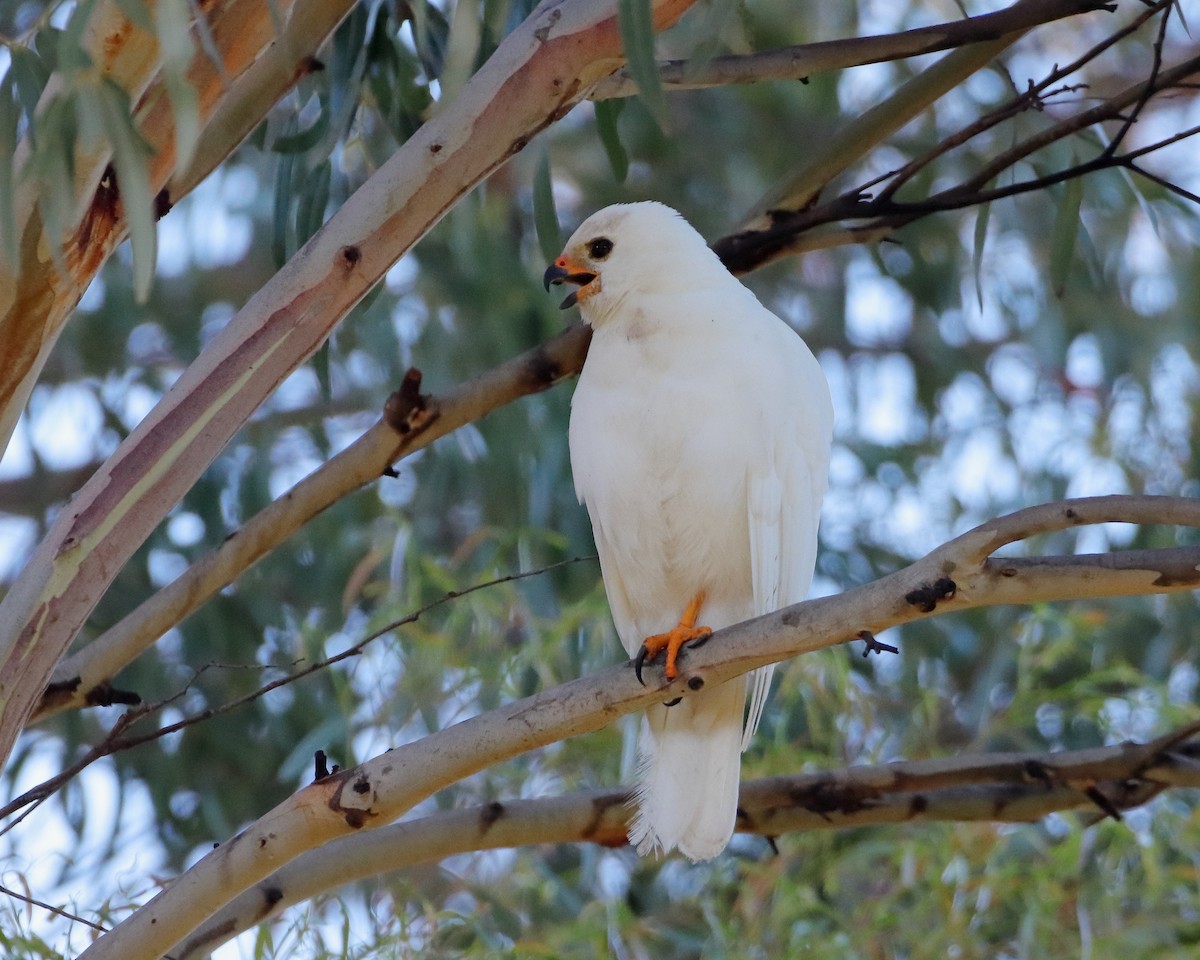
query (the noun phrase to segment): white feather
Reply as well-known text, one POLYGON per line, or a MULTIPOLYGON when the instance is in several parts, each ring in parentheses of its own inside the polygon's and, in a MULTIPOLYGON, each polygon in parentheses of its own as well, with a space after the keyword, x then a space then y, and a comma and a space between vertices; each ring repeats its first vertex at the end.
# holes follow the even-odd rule
MULTIPOLYGON (((808 346, 728 273, 694 230, 668 207, 645 203, 606 208, 587 220, 567 244, 566 258, 600 278, 581 298, 583 318, 595 328, 592 344, 572 402, 570 451, 577 495, 590 514, 612 615, 624 647, 632 657, 647 636, 673 628, 691 599, 702 589, 707 595, 699 621, 715 630, 803 599, 812 580, 821 497, 825 489, 833 415, 826 382, 808 346), (611 254, 593 260, 588 243, 603 236, 613 243, 611 254)), ((718 855, 733 834, 741 753, 760 720, 773 670, 764 667, 747 678, 700 691, 674 707, 648 709, 641 736, 637 812, 630 836, 640 853, 677 848, 694 860, 718 855), (743 723, 747 689, 751 703, 743 723)))

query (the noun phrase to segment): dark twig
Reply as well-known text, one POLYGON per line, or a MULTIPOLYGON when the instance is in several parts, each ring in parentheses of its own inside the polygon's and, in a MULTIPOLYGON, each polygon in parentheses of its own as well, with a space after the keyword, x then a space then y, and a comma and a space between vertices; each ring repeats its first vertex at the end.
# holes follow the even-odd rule
POLYGON ((1193 193, 1178 185, 1131 162, 1124 164, 1129 170, 1179 196, 1196 204, 1200 204, 1200 195, 1193 193))
POLYGON ((57 907, 28 895, 4 886, 0 884, 0 893, 37 907, 68 920, 82 924, 101 933, 107 933, 109 928, 71 912, 63 908, 57 907))
MULTIPOLYGON (((1200 133, 1196 126, 1122 155, 1105 150, 1088 161, 1039 177, 986 189, 999 175, 1038 150, 1102 122, 1125 117, 1125 109, 1141 101, 1148 91, 1152 94, 1167 90, 1200 71, 1200 57, 1193 57, 1108 100, 1065 119, 1009 148, 961 183, 922 200, 896 201, 891 184, 875 198, 865 197, 858 186, 817 206, 793 212, 776 211, 770 227, 730 235, 714 243, 713 248, 731 270, 741 274, 794 251, 801 236, 819 226, 850 220, 862 221, 862 226, 849 230, 877 236, 883 231, 897 228, 929 214, 961 209, 1032 192, 1105 169, 1125 168, 1144 176, 1181 197, 1196 202, 1195 195, 1131 161, 1200 133)), ((934 149, 920 159, 921 165, 932 161, 946 151, 934 149)), ((910 164, 900 170, 896 177, 910 178, 918 169, 910 164)), ((950 138, 966 137, 973 127, 950 138)))
POLYGON ((1154 91, 1154 82, 1162 69, 1162 50, 1174 0, 1165 0, 1155 41, 1152 46, 1152 63, 1148 82, 1142 94, 1124 119, 1121 127, 1104 152, 1114 155, 1123 142, 1152 96, 1154 91))
POLYGON ((866 644, 863 654, 864 659, 868 658, 871 653, 880 654, 884 653, 899 654, 899 649, 896 647, 878 640, 872 632, 867 630, 859 630, 855 636, 866 644))
POLYGON ((1135 32, 1148 20, 1160 12, 1172 0, 1159 0, 1128 24, 1104 38, 1075 60, 1061 68, 1057 66, 1038 83, 1029 82, 1027 89, 942 141, 926 153, 910 162, 898 172, 895 178, 877 197, 882 202, 890 200, 901 186, 935 160, 984 132, 1030 109, 1041 110, 1048 98, 1056 93, 1078 89, 1081 85, 1065 87, 1059 92, 1048 89, 1054 84, 1073 74, 1114 45, 1135 32))

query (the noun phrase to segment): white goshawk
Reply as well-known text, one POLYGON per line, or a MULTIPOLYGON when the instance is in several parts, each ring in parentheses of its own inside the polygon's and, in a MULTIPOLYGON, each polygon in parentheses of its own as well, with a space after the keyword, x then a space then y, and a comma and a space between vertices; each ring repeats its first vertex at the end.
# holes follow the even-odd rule
MULTIPOLYGON (((562 306, 578 305, 594 336, 572 400, 569 443, 576 493, 589 512, 610 608, 621 641, 630 655, 652 660, 665 651, 665 674, 675 677, 678 649, 718 629, 805 599, 814 571, 820 505, 826 488, 833 420, 828 384, 815 358, 801 338, 731 275, 697 232, 675 211, 655 201, 606 207, 584 221, 545 275, 545 282, 577 285, 562 306)), ((657 705, 647 710, 640 738, 636 812, 629 839, 642 854, 676 848, 693 860, 712 858, 725 849, 735 827, 741 752, 757 727, 773 670, 769 668, 687 696, 675 706, 657 705)))

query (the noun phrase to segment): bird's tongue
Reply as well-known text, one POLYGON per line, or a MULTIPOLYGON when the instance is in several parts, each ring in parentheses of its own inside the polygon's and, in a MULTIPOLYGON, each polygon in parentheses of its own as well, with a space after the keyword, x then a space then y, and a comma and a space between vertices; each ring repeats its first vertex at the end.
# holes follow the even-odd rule
POLYGON ((580 288, 572 292, 560 303, 560 309, 566 309, 576 305, 581 291, 596 279, 596 274, 588 272, 579 272, 565 276, 562 281, 576 284, 580 288))

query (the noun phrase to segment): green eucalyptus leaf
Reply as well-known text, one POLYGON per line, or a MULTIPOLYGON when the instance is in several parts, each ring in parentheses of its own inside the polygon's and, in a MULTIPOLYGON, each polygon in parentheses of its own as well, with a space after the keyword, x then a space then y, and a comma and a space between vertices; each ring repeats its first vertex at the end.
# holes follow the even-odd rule
POLYGON ((35 50, 19 45, 13 45, 8 48, 11 59, 9 74, 13 79, 17 99, 26 117, 33 117, 39 100, 51 73, 51 68, 35 50))
POLYGON ((274 182, 273 211, 271 229, 271 247, 274 261, 277 267, 281 266, 287 261, 290 251, 289 233, 293 179, 293 173, 296 161, 296 154, 284 153, 280 157, 274 182))
POLYGON ((617 120, 626 102, 622 99, 610 99, 597 102, 594 108, 598 133, 615 180, 619 183, 624 183, 628 174, 629 164, 629 157, 620 139, 617 120))
POLYGON ((74 154, 76 139, 79 134, 78 113, 74 99, 62 95, 49 101, 35 125, 30 127, 30 140, 33 146, 33 153, 23 172, 25 176, 37 182, 39 208, 53 255, 59 258, 65 229, 72 212, 72 198, 74 191, 74 154))
POLYGON ((147 32, 154 32, 153 18, 145 0, 115 0, 117 6, 134 25, 147 32))
POLYGON ((334 34, 331 56, 325 70, 310 74, 307 81, 318 89, 321 100, 330 114, 329 125, 340 139, 349 136, 363 98, 363 90, 370 51, 366 39, 371 17, 370 11, 363 7, 356 7, 334 34))
POLYGON ((332 398, 332 391, 330 369, 330 355, 331 345, 330 340, 326 340, 314 354, 311 361, 318 383, 321 396, 324 401, 328 403, 332 398))
POLYGON ((48 27, 36 33, 33 43, 33 48, 51 73, 59 68, 59 49, 63 34, 62 30, 52 27, 48 27))
POLYGON ((200 133, 198 96, 194 87, 188 80, 187 73, 195 52, 190 35, 190 15, 187 0, 158 0, 155 13, 155 29, 163 61, 162 72, 168 96, 171 103, 175 130, 176 164, 178 168, 185 168, 192 158, 200 133))
POLYGON ((548 149, 543 148, 536 166, 533 183, 533 211, 535 228, 542 255, 547 262, 552 261, 562 251, 562 241, 554 201, 548 149))
POLYGON ((973 275, 979 307, 983 309, 983 293, 981 277, 981 269, 991 210, 991 203, 980 204, 976 217, 973 239, 972 261, 973 275))
POLYGON ((13 201, 14 191, 14 160, 19 112, 16 101, 14 76, 12 70, 0 80, 0 257, 9 268, 17 266, 19 254, 16 219, 13 201))
POLYGON ((651 0, 618 0, 618 19, 630 75, 638 87, 640 98, 661 128, 666 126, 667 112, 655 55, 651 0))
POLYGON ((119 193, 131 244, 133 259, 133 291, 138 302, 146 301, 153 278, 157 253, 157 238, 154 196, 150 183, 148 161, 152 152, 133 123, 128 96, 116 83, 105 78, 96 90, 95 102, 112 149, 119 193))
POLYGON ((68 21, 65 29, 58 38, 57 48, 58 58, 57 68, 68 75, 92 67, 92 61, 83 46, 83 40, 88 22, 97 0, 82 0, 74 9, 68 21))
MULTIPOLYGON (((1144 187, 1146 182, 1140 178, 1135 178, 1129 169, 1123 166, 1116 166, 1116 170, 1129 189, 1136 202, 1149 221, 1157 236, 1160 232, 1160 226, 1157 213, 1147 197, 1144 187)), ((1097 124, 1088 131, 1103 148, 1107 149, 1111 144, 1111 139, 1101 125, 1097 124)))
POLYGON ((428 79, 434 80, 439 78, 444 67, 450 29, 450 22, 438 8, 427 2, 419 2, 412 5, 414 42, 418 56, 428 79))
POLYGON ((315 147, 328 133, 330 125, 330 114, 325 104, 321 103, 320 110, 316 119, 309 127, 297 133, 280 136, 273 142, 271 147, 274 152, 285 154, 290 153, 294 154, 303 153, 315 147))
POLYGON ((332 165, 328 160, 315 167, 308 173, 298 199, 296 222, 297 241, 300 245, 305 242, 320 229, 324 222, 326 208, 330 192, 332 165))
POLYGON ((267 0, 267 6, 271 16, 273 29, 277 36, 282 34, 285 29, 287 19, 279 5, 278 0, 267 0))
POLYGON ((200 49, 215 67, 218 74, 226 82, 230 81, 224 69, 224 56, 206 17, 202 6, 196 4, 196 16, 192 22, 194 26, 200 49))
POLYGON ((1052 291, 1056 297, 1062 297, 1070 267, 1073 259, 1080 228, 1080 212, 1084 190, 1083 178, 1077 177, 1067 181, 1059 204, 1050 242, 1050 254, 1049 273, 1052 291))

